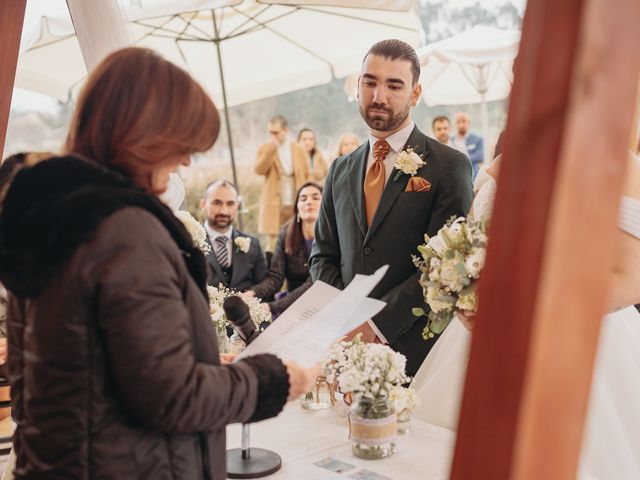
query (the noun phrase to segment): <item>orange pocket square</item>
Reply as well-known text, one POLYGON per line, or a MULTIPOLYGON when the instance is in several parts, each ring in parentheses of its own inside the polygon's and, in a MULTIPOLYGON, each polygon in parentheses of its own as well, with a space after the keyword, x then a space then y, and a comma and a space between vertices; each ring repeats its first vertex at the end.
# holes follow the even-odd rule
POLYGON ((430 191, 431 183, 425 179, 421 177, 417 176, 410 177, 410 179, 404 192, 426 192, 430 191))

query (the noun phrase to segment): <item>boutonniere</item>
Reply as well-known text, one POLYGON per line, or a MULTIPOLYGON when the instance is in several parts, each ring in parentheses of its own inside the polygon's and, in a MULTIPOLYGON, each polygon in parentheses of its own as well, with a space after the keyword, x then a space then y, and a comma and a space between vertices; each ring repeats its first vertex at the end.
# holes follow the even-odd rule
POLYGON ((422 156, 414 152, 413 148, 409 147, 399 153, 394 165, 394 166, 398 171, 393 180, 394 182, 398 180, 402 174, 407 174, 413 176, 417 173, 418 169, 425 165, 426 163, 422 158, 422 156))
POLYGON ((234 243, 237 248, 238 251, 243 253, 247 253, 249 251, 251 240, 249 237, 243 237, 239 236, 234 239, 234 243))

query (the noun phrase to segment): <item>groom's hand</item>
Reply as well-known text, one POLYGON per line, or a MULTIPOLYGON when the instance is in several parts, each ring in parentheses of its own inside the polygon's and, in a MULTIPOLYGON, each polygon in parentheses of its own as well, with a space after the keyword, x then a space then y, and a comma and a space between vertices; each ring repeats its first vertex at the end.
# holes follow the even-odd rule
POLYGON ((345 341, 351 341, 358 333, 362 333, 362 341, 366 343, 381 343, 373 329, 369 325, 366 321, 360 326, 354 329, 346 335, 345 341))

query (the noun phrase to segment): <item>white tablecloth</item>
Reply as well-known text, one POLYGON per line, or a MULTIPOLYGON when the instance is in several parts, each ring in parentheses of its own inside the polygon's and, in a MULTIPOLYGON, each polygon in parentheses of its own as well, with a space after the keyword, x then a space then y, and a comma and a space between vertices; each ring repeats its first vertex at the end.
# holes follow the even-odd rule
MULTIPOLYGON (((312 480, 340 479, 347 480, 349 475, 361 470, 366 469, 395 480, 411 480, 415 479, 434 480, 447 479, 455 438, 454 432, 415 419, 411 420, 412 431, 408 434, 398 436, 396 444, 397 452, 389 458, 374 461, 357 459, 351 452, 351 445, 348 439, 348 426, 346 418, 340 416, 335 409, 316 411, 309 411, 302 409, 299 402, 292 402, 278 417, 251 425, 251 446, 265 448, 275 451, 282 457, 283 466, 281 470, 266 478, 273 479, 289 479, 312 480), (313 464, 327 457, 331 457, 357 467, 341 474, 334 473, 313 464)), ((227 448, 240 448, 241 429, 239 424, 227 427, 227 448)))

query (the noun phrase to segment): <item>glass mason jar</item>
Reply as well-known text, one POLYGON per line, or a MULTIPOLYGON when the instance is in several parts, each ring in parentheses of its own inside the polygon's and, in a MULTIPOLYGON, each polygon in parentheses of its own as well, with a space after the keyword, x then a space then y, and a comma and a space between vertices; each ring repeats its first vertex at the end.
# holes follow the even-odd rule
POLYGON ((361 398, 352 404, 349 414, 350 438, 352 445, 352 452, 356 457, 364 459, 380 459, 392 455, 396 450, 395 442, 397 431, 397 422, 394 408, 385 397, 373 399, 361 398))
POLYGON ((411 415, 410 410, 406 408, 401 411, 397 413, 397 431, 400 435, 409 433, 411 430, 411 415))

